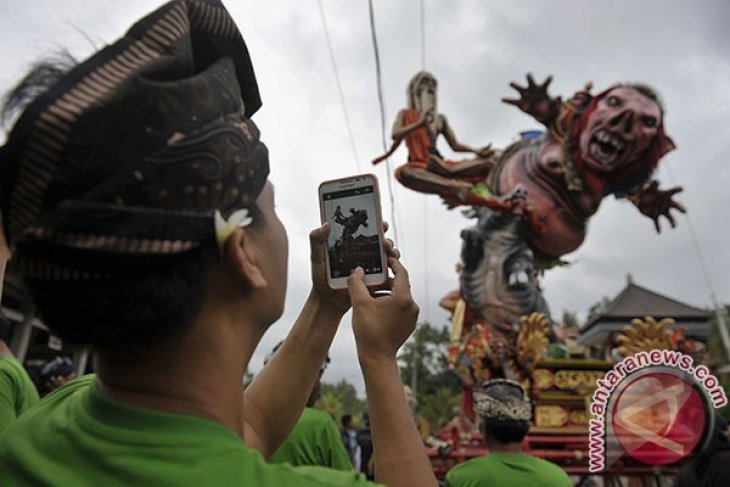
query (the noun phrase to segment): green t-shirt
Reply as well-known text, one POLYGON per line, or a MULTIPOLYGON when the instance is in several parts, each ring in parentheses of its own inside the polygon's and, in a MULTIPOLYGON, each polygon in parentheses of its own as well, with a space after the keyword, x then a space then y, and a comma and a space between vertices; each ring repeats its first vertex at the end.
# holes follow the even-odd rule
POLYGON ((0 433, 10 426, 18 417, 29 409, 38 402, 39 398, 37 390, 22 365, 12 355, 0 355, 0 433))
POLYGON ((469 460, 456 466, 449 471, 446 477, 446 487, 571 487, 572 483, 566 473, 556 465, 528 454, 491 453, 485 456, 469 460))
POLYGON ((286 440, 274 454, 269 462, 277 464, 288 463, 295 466, 314 465, 323 466, 335 469, 348 471, 353 469, 341 439, 339 431, 332 417, 325 412, 312 408, 305 408, 298 422, 286 440))
POLYGON ((132 485, 177 486, 234 486, 239 485, 263 487, 363 486, 372 485, 355 472, 344 472, 318 467, 299 467, 267 464, 256 450, 248 448, 236 434, 223 425, 207 419, 146 409, 111 399, 99 391, 93 376, 78 379, 53 392, 16 422, 0 438, 0 477, 4 485, 23 486, 128 486, 132 485))

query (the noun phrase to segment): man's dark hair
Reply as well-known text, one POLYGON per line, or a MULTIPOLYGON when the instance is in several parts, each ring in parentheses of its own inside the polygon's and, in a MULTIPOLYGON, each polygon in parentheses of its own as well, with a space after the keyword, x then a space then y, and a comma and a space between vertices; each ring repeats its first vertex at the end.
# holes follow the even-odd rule
POLYGON ((342 416, 341 421, 343 428, 347 428, 347 427, 351 426, 352 421, 352 417, 350 414, 346 414, 342 416))
POLYGON ((156 265, 151 265, 143 275, 129 275, 97 280, 66 281, 28 280, 28 286, 45 324, 63 339, 76 344, 87 344, 103 350, 113 350, 149 344, 177 336, 193 323, 201 309, 206 290, 208 273, 218 258, 218 249, 213 242, 174 258, 161 258, 156 265))
POLYGON ((486 438, 492 438, 498 442, 504 444, 521 442, 527 434, 530 426, 528 421, 502 420, 488 419, 483 422, 484 434, 486 438))
POLYGON ((10 338, 12 329, 12 325, 10 321, 4 314, 0 313, 0 341, 5 341, 3 342, 9 343, 10 338))
MULTIPOLYGON (((493 440, 503 444, 518 443, 522 441, 527 434, 530 426, 529 421, 523 420, 508 420, 483 418, 483 434, 488 441, 493 440)), ((507 404, 514 403, 514 404, 524 401, 524 391, 519 387, 503 383, 497 383, 483 388, 486 394, 507 404)))

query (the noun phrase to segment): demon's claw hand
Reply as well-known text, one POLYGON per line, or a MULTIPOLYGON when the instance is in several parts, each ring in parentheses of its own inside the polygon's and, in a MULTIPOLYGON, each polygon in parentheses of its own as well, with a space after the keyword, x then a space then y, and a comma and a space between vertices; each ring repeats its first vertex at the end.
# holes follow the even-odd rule
POLYGON ((660 217, 665 217, 669 222, 672 228, 675 228, 677 224, 672 209, 686 214, 686 208, 672 197, 682 191, 683 187, 676 187, 665 190, 659 190, 659 181, 652 181, 637 194, 632 196, 632 202, 636 205, 640 212, 653 220, 657 232, 661 233, 660 221, 660 217))
POLYGON ((485 159, 490 157, 495 154, 495 150, 492 148, 492 144, 489 144, 485 146, 476 150, 475 153, 478 156, 485 159))
POLYGON ((549 126, 558 116, 562 102, 560 97, 555 98, 551 98, 548 93, 548 87, 552 80, 552 76, 548 76, 541 84, 536 84, 531 74, 527 74, 527 86, 523 87, 514 82, 509 85, 519 93, 519 98, 503 98, 502 101, 515 106, 526 113, 530 115, 545 126, 549 126))

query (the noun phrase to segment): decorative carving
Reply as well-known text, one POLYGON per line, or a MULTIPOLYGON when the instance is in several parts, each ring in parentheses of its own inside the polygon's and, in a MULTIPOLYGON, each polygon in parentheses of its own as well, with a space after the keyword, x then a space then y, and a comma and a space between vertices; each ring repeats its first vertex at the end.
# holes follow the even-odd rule
POLYGON ((562 370, 560 370, 555 373, 555 386, 560 389, 566 390, 587 389, 595 389, 597 380, 602 378, 606 372, 602 371, 562 370))
POLYGON ((550 370, 546 369, 536 369, 533 373, 533 381, 538 390, 545 390, 553 387, 555 383, 553 374, 550 370))
POLYGON ((569 413, 569 421, 571 424, 582 425, 587 425, 591 416, 590 416, 588 412, 584 410, 574 410, 569 413))
POLYGON ((548 344, 549 322, 547 318, 544 314, 538 312, 534 312, 527 316, 523 316, 521 320, 522 324, 517 340, 517 349, 516 358, 518 363, 529 370, 534 369, 534 365, 545 356, 548 344))
POLYGON ((676 322, 671 318, 665 318, 658 321, 654 318, 650 316, 646 316, 643 320, 639 319, 633 319, 630 326, 625 326, 622 333, 617 336, 616 340, 619 346, 618 351, 622 357, 630 356, 642 351, 648 352, 656 349, 672 349, 670 338, 672 333, 668 330, 667 326, 676 322))
POLYGON ((561 406, 555 405, 540 405, 535 407, 535 426, 542 427, 557 428, 567 424, 569 416, 567 409, 561 406))

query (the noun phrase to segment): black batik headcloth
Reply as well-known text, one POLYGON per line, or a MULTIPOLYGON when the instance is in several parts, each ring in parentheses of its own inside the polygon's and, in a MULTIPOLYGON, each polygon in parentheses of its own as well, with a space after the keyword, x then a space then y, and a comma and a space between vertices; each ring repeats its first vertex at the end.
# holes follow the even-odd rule
POLYGON ((237 209, 251 207, 265 184, 269 171, 267 150, 259 140, 259 132, 249 118, 261 105, 253 69, 243 37, 219 0, 173 0, 135 24, 126 35, 73 69, 27 108, 14 127, 0 155, 2 215, 8 240, 23 271, 34 279, 82 279, 110 277, 186 251, 215 240, 214 213, 217 209, 226 217, 237 209))

